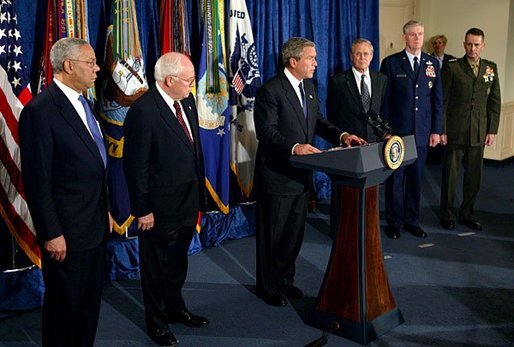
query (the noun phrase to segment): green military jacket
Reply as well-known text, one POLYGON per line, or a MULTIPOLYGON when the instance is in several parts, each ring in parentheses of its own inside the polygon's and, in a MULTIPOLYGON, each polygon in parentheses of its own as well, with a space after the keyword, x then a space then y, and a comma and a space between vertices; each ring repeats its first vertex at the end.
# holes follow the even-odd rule
POLYGON ((444 64, 442 70, 442 78, 444 101, 443 134, 447 135, 448 145, 480 146, 484 144, 486 134, 496 134, 498 130, 501 105, 501 98, 497 67, 494 62, 484 59, 480 60, 478 75, 475 79, 472 69, 465 56, 458 59, 453 59, 444 64))

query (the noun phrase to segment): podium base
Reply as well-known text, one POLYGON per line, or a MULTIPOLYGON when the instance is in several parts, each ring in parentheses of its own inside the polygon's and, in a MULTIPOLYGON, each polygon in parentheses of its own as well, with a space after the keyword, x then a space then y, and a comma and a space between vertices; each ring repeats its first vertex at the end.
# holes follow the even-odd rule
POLYGON ((308 317, 306 324, 313 327, 326 331, 334 330, 330 333, 364 345, 368 344, 387 332, 404 323, 403 317, 398 307, 378 317, 371 321, 359 322, 348 320, 333 314, 314 309, 308 317), (339 325, 339 329, 333 329, 336 321, 339 325))

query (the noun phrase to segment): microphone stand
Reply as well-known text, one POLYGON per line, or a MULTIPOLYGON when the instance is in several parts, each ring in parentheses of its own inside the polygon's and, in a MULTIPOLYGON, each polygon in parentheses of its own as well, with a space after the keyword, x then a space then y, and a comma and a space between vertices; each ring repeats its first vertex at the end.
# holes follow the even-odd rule
POLYGON ((386 121, 382 119, 379 115, 371 111, 369 113, 368 111, 368 116, 366 119, 367 123, 371 126, 375 135, 379 141, 381 141, 385 140, 385 138, 393 133, 393 130, 386 121))

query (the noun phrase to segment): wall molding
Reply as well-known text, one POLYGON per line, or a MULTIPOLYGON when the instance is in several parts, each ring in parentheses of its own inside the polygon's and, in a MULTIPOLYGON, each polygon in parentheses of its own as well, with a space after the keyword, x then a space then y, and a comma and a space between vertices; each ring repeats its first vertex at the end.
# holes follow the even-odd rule
POLYGON ((514 157, 514 101, 502 104, 498 134, 495 143, 491 146, 485 146, 484 158, 494 160, 501 161, 509 158, 514 157))

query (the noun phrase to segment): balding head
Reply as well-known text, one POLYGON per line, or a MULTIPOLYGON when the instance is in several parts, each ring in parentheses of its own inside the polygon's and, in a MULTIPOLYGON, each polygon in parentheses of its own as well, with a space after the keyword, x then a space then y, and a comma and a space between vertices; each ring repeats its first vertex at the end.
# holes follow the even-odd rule
POLYGON ((155 79, 161 88, 172 98, 178 101, 189 96, 190 93, 195 81, 195 74, 194 67, 189 57, 183 54, 175 52, 170 52, 161 56, 156 63, 154 75, 155 79))

